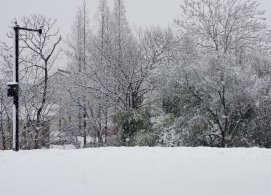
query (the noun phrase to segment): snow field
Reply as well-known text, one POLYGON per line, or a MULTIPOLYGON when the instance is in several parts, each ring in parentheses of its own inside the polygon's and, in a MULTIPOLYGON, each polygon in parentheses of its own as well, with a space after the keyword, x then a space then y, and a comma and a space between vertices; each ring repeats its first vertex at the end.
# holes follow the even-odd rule
POLYGON ((87 195, 162 195, 166 194, 171 195, 271 195, 271 150, 255 148, 237 148, 225 149, 200 147, 196 148, 158 148, 138 147, 130 148, 122 147, 118 148, 110 147, 108 148, 98 148, 75 150, 48 149, 15 152, 11 151, 0 151, 0 195, 7 195, 87 195))

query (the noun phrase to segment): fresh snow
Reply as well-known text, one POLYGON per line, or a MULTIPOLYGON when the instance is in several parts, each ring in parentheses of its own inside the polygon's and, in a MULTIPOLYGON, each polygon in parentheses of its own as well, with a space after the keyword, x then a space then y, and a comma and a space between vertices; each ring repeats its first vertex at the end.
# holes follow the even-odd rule
POLYGON ((47 149, 15 152, 11 151, 0 151, 0 195, 7 195, 115 195, 271 195, 271 149, 247 148, 231 148, 225 149, 200 147, 196 148, 160 148, 136 147, 132 148, 120 147, 109 147, 105 148, 82 149, 78 150, 74 149, 47 149))

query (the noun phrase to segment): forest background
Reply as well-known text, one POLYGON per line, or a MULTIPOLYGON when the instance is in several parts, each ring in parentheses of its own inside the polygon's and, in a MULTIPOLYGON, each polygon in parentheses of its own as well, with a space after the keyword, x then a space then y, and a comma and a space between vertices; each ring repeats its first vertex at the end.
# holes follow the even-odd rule
MULTIPOLYGON (((254 146, 271 148, 270 85, 270 31, 266 21, 265 11, 260 10, 257 1, 219 0, 193 0, 180 2, 179 15, 175 17, 172 25, 140 27, 130 25, 127 19, 124 0, 114 0, 113 6, 109 6, 106 0, 100 0, 92 22, 86 1, 84 1, 76 13, 70 33, 67 37, 61 37, 57 21, 43 15, 35 15, 16 19, 19 25, 31 28, 42 27, 44 33, 40 36, 30 32, 20 32, 20 149, 29 149, 71 144, 76 148, 108 146, 201 146, 224 147, 250 147, 254 146)), ((11 149, 12 137, 12 100, 5 95, 6 82, 12 78, 12 46, 1 41, 1 82, 0 133, 1 149, 11 149)))

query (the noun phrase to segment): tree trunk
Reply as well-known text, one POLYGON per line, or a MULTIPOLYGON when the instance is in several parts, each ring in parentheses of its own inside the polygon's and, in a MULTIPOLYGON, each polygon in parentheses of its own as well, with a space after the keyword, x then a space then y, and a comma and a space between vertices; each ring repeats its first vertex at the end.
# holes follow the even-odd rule
POLYGON ((1 124, 0 129, 2 136, 2 144, 3 150, 6 150, 6 142, 5 133, 3 128, 3 124, 2 117, 1 118, 1 124))
POLYGON ((35 129, 35 142, 34 140, 35 145, 34 148, 36 149, 38 149, 42 146, 39 146, 39 143, 41 138, 39 137, 41 132, 41 120, 40 122, 41 117, 41 113, 44 107, 47 97, 48 80, 48 76, 47 61, 49 58, 46 60, 45 58, 44 63, 45 63, 44 70, 44 87, 42 96, 41 105, 37 112, 36 126, 35 129))
POLYGON ((83 121, 84 135, 84 146, 82 147, 86 147, 87 139, 86 141, 87 135, 87 128, 86 117, 86 113, 84 113, 83 117, 84 123, 83 121))

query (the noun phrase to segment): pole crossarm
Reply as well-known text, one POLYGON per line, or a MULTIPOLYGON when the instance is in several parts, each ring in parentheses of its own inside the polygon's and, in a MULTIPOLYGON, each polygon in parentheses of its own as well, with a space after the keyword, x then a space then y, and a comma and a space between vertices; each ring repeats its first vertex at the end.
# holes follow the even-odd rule
POLYGON ((41 28, 39 29, 31 29, 23 27, 16 26, 13 28, 18 28, 18 30, 23 30, 30 31, 39 32, 37 33, 42 34, 42 29, 41 28))
POLYGON ((18 22, 15 22, 15 26, 12 28, 16 31, 23 30, 28 31, 32 31, 40 33, 38 34, 41 35, 42 33, 42 27, 41 27, 38 29, 32 29, 24 27, 20 27, 17 23, 18 22))

